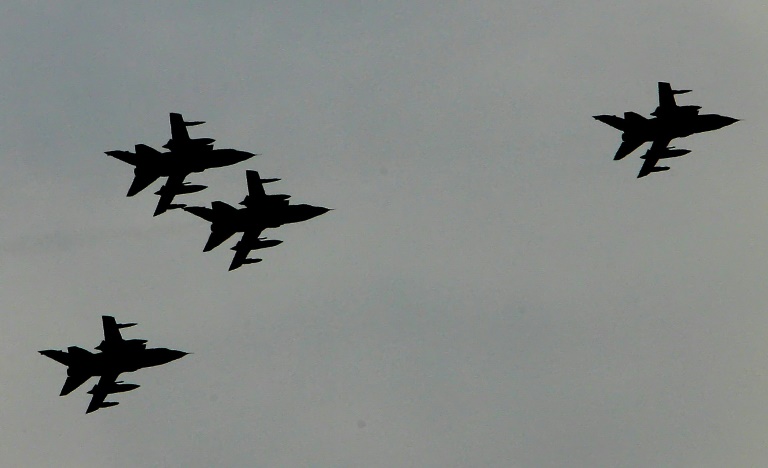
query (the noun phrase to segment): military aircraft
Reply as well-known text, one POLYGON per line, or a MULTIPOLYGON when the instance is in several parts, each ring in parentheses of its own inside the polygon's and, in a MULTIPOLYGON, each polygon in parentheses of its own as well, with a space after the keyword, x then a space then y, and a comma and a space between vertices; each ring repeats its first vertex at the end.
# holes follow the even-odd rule
POLYGON ((238 268, 244 264, 261 262, 261 259, 251 259, 247 257, 250 251, 274 246, 283 242, 278 240, 269 240, 259 236, 267 228, 276 228, 285 224, 303 222, 330 211, 331 209, 303 204, 299 205, 290 205, 288 200, 291 196, 283 194, 266 195, 263 185, 280 179, 261 179, 257 171, 247 171, 248 194, 240 204, 245 207, 239 209, 220 201, 213 201, 211 207, 184 207, 184 210, 211 222, 211 233, 203 251, 210 251, 224 242, 237 232, 243 232, 241 240, 231 249, 236 252, 229 268, 230 271, 238 268))
POLYGON ((176 195, 198 192, 207 187, 203 185, 192 185, 183 181, 187 176, 194 172, 201 172, 207 169, 228 166, 244 161, 254 156, 252 153, 230 149, 212 149, 214 140, 209 138, 191 139, 187 131, 188 126, 199 125, 205 122, 185 122, 181 114, 171 113, 170 117, 172 138, 162 147, 170 150, 163 153, 151 147, 141 144, 135 145, 135 152, 123 151, 109 151, 105 154, 135 166, 134 172, 135 176, 127 194, 130 197, 140 192, 161 177, 168 177, 167 181, 156 194, 160 196, 154 215, 158 215, 170 208, 181 208, 183 205, 172 205, 173 200, 176 195))
POLYGON ((626 112, 623 118, 612 115, 598 115, 593 118, 622 131, 622 142, 613 159, 620 160, 631 153, 646 142, 653 142, 652 147, 644 157, 645 163, 638 178, 657 171, 652 171, 659 159, 680 156, 679 149, 671 152, 666 150, 672 139, 685 137, 695 134, 719 129, 737 122, 739 119, 713 114, 699 114, 700 106, 678 106, 675 100, 675 95, 691 92, 688 90, 673 90, 670 84, 665 82, 658 82, 659 104, 652 114, 653 118, 648 119, 634 112, 626 112))
POLYGON ((102 316, 104 339, 96 348, 100 353, 93 353, 79 347, 71 346, 66 351, 56 350, 47 350, 39 351, 41 354, 67 366, 67 378, 61 391, 60 396, 66 396, 93 376, 101 376, 96 385, 88 393, 93 396, 85 413, 90 413, 99 409, 114 406, 119 403, 105 401, 109 394, 130 391, 140 386, 135 384, 128 384, 116 380, 121 373, 132 372, 142 368, 162 365, 180 358, 189 353, 163 348, 146 349, 146 340, 134 339, 126 340, 121 337, 120 329, 136 325, 136 323, 118 324, 113 316, 102 316))

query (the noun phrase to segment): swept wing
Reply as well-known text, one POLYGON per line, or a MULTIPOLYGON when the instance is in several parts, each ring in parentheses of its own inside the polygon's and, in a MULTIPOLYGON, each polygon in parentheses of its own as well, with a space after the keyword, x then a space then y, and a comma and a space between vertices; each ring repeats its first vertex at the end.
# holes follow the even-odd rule
POLYGON ((103 375, 98 382, 90 392, 92 394, 92 398, 86 411, 86 414, 97 410, 101 408, 113 406, 117 405, 117 402, 104 402, 109 393, 107 390, 110 386, 115 384, 119 373, 109 373, 103 375))
POLYGON ((160 196, 154 215, 155 216, 161 214, 169 209, 176 195, 183 189, 184 183, 185 175, 174 175, 168 177, 165 185, 157 192, 160 196))
POLYGON ((637 177, 640 178, 644 177, 654 172, 659 172, 669 170, 669 167, 657 167, 656 165, 663 155, 668 149, 671 139, 665 139, 661 140, 655 140, 645 155, 640 158, 644 160, 644 162, 637 177))

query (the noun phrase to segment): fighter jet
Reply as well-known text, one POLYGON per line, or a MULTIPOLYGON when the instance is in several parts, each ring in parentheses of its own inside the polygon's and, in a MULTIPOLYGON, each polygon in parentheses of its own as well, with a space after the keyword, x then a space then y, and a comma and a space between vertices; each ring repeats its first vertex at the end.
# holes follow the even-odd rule
POLYGON ((42 350, 41 354, 67 366, 67 378, 60 394, 64 396, 70 393, 92 377, 99 375, 100 379, 88 393, 93 396, 85 413, 90 413, 99 409, 114 406, 119 403, 105 401, 109 394, 130 391, 140 386, 135 384, 128 384, 116 380, 121 373, 132 372, 142 368, 162 365, 185 356, 186 352, 162 348, 146 349, 146 340, 132 339, 127 341, 121 337, 120 329, 136 325, 136 323, 118 324, 113 316, 102 316, 104 339, 96 348, 100 353, 93 353, 79 347, 71 346, 66 351, 56 350, 42 350))
POLYGON ((204 123, 205 122, 186 122, 180 114, 171 113, 170 117, 172 138, 162 147, 171 150, 163 153, 144 144, 135 145, 135 152, 123 151, 109 151, 105 154, 135 166, 134 172, 135 176, 126 196, 132 197, 161 177, 168 177, 167 181, 156 194, 161 196, 154 214, 156 216, 171 208, 181 208, 183 205, 172 205, 175 195, 197 192, 207 187, 203 185, 192 185, 184 182, 185 178, 193 172, 201 172, 207 169, 228 166, 244 161, 254 156, 252 153, 230 149, 212 149, 214 140, 209 138, 191 139, 188 134, 187 127, 204 123))
POLYGON ((248 255, 251 250, 273 247, 283 242, 278 240, 269 240, 259 236, 267 228, 276 228, 285 224, 303 222, 330 211, 331 209, 303 204, 299 205, 290 205, 288 200, 291 196, 282 194, 266 195, 263 185, 280 179, 261 179, 257 171, 247 171, 248 194, 240 204, 245 207, 239 209, 220 201, 213 201, 211 207, 185 207, 184 210, 211 222, 211 233, 203 251, 210 251, 224 242, 237 232, 243 232, 241 240, 231 249, 236 252, 229 268, 230 271, 238 268, 244 264, 261 262, 261 259, 248 259, 248 255))
POLYGON ((664 151, 669 145, 672 139, 685 137, 695 134, 719 129, 737 122, 739 119, 713 114, 699 115, 700 106, 678 106, 675 100, 675 95, 691 92, 688 90, 673 90, 670 84, 665 82, 658 82, 659 104, 652 114, 653 118, 648 119, 634 112, 626 112, 623 118, 612 115, 598 115, 593 118, 622 131, 622 142, 613 159, 619 160, 630 154, 644 143, 653 141, 653 147, 646 155, 646 174, 642 169, 640 177, 648 174, 647 170, 654 166, 655 162, 647 167, 648 161, 657 155, 661 157, 673 157, 681 154, 671 154, 664 151))

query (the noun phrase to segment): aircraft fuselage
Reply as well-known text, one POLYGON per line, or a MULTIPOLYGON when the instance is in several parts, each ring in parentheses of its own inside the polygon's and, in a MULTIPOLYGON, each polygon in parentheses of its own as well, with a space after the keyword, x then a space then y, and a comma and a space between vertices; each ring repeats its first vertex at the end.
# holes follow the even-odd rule
POLYGON ((164 348, 153 348, 138 350, 134 349, 128 352, 114 351, 108 351, 96 354, 80 355, 70 360, 67 371, 68 375, 83 375, 100 376, 107 374, 133 372, 143 368, 162 365, 182 357, 188 353, 164 348))
POLYGON ((650 119, 635 123, 625 128, 621 138, 625 141, 651 141, 681 138, 696 134, 716 130, 729 125, 737 121, 736 119, 715 114, 668 117, 661 117, 650 119))

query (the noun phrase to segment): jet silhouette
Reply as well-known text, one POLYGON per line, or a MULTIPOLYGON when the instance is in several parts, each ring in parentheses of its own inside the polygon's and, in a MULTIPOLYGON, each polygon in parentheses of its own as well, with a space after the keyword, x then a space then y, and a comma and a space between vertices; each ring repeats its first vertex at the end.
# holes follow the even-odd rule
POLYGON ((213 149, 214 139, 209 138, 191 139, 187 130, 188 126, 200 125, 205 122, 186 122, 179 113, 170 113, 171 137, 163 147, 170 150, 164 153, 142 144, 135 145, 135 152, 123 151, 107 151, 108 155, 135 166, 134 172, 135 176, 127 195, 131 197, 143 190, 160 177, 168 177, 167 181, 156 194, 160 196, 154 215, 158 215, 170 208, 180 208, 184 205, 172 205, 175 195, 198 192, 207 187, 203 185, 192 185, 183 181, 187 176, 194 172, 201 172, 207 169, 228 166, 244 161, 254 156, 252 153, 230 149, 213 149))
POLYGON ((184 210, 211 222, 211 233, 203 251, 210 251, 224 242, 237 232, 244 232, 241 240, 231 249, 236 252, 229 268, 230 271, 238 268, 244 264, 261 262, 261 259, 251 259, 247 257, 250 251, 274 246, 283 242, 278 240, 269 240, 259 237, 264 229, 276 228, 285 224, 303 222, 330 211, 331 209, 303 204, 299 205, 290 205, 288 200, 291 196, 283 194, 267 195, 262 184, 280 180, 278 179, 261 179, 257 171, 247 171, 248 194, 240 204, 245 207, 239 209, 220 201, 213 201, 211 207, 184 207, 184 210))
POLYGON ((640 178, 654 172, 668 170, 669 168, 654 168, 659 159, 679 156, 689 151, 671 150, 668 147, 672 139, 685 137, 695 134, 719 129, 737 122, 737 119, 716 114, 699 114, 700 106, 677 106, 674 95, 691 92, 688 90, 673 90, 668 82, 658 82, 659 106, 650 114, 654 117, 649 119, 633 112, 626 112, 623 118, 612 115, 598 115, 593 118, 622 131, 622 142, 613 159, 620 160, 646 142, 653 142, 652 147, 643 158, 645 162, 638 176, 640 178))
POLYGON ((67 378, 60 394, 64 396, 70 393, 94 376, 100 376, 98 383, 88 393, 93 396, 85 413, 90 413, 99 409, 117 405, 119 402, 105 402, 107 395, 129 391, 139 387, 135 384, 127 384, 117 380, 120 373, 133 372, 142 368, 162 365, 185 356, 186 352, 161 348, 146 349, 146 340, 134 339, 126 340, 121 337, 120 329, 136 325, 136 323, 117 324, 113 316, 102 316, 104 339, 96 348, 100 353, 92 353, 80 347, 70 346, 67 351, 55 350, 47 350, 39 351, 41 354, 67 366, 67 378))

